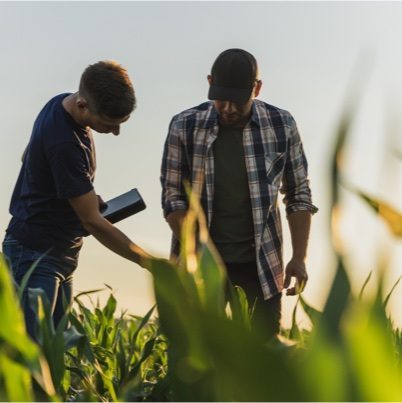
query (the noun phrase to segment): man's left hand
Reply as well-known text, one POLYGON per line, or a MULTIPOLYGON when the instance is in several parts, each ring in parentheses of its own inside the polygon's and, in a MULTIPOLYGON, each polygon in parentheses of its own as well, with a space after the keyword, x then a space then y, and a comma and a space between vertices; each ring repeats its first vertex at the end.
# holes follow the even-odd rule
POLYGON ((304 261, 293 259, 287 264, 285 271, 284 288, 286 288, 286 295, 295 295, 300 293, 304 290, 308 277, 304 261), (290 285, 292 277, 295 277, 296 281, 294 287, 288 288, 290 285))

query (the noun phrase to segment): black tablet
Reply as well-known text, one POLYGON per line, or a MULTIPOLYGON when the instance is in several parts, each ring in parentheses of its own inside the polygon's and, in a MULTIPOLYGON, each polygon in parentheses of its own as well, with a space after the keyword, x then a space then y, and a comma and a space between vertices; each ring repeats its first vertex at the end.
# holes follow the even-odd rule
POLYGON ((106 219, 112 223, 115 223, 120 221, 145 209, 146 205, 137 189, 135 188, 110 200, 106 202, 102 205, 101 212, 106 219))

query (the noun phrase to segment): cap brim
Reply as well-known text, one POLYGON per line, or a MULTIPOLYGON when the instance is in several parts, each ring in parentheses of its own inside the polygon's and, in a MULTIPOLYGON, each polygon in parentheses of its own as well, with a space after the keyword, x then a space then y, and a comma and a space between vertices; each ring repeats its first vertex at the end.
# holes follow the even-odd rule
POLYGON ((222 87, 211 85, 209 88, 208 99, 213 100, 229 101, 241 104, 244 104, 248 102, 251 96, 252 88, 248 89, 230 88, 226 87, 222 87))

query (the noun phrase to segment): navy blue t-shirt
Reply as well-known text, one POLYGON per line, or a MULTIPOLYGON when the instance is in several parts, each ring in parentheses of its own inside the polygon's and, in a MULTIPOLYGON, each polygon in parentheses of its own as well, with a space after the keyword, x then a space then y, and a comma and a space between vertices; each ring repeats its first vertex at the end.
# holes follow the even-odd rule
POLYGON ((71 94, 61 94, 51 99, 44 107, 36 119, 17 182, 11 199, 10 210, 12 217, 7 231, 27 248, 42 252, 50 250, 48 254, 62 258, 73 266, 77 265, 78 254, 82 244, 83 229, 77 216, 70 205, 67 199, 80 196, 92 190, 96 164, 94 143, 90 129, 80 127, 67 112, 62 105, 63 98, 71 94))

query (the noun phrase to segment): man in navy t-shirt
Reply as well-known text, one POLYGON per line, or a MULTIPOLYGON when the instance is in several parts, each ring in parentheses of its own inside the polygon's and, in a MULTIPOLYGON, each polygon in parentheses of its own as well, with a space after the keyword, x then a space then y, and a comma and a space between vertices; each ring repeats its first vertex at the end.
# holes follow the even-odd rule
MULTIPOLYGON (((99 200, 94 190, 93 184, 96 165, 95 150, 91 129, 101 133, 119 134, 121 124, 128 120, 136 105, 134 89, 126 70, 114 61, 102 61, 87 67, 82 75, 77 93, 66 93, 55 96, 43 108, 36 119, 29 143, 24 153, 21 170, 11 199, 10 210, 12 216, 3 244, 3 251, 10 263, 15 281, 20 284, 25 273, 38 258, 42 258, 30 278, 26 288, 42 288, 51 302, 54 321, 57 325, 64 313, 63 297, 70 303, 72 298, 72 275, 76 267, 84 233, 89 232, 105 246, 118 254, 138 264, 145 264, 147 254, 101 215, 99 208, 99 200)), ((23 306, 29 334, 35 338, 35 318, 25 291, 23 306)))

